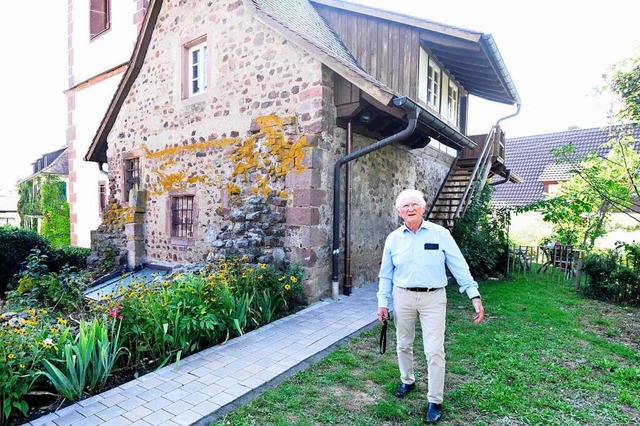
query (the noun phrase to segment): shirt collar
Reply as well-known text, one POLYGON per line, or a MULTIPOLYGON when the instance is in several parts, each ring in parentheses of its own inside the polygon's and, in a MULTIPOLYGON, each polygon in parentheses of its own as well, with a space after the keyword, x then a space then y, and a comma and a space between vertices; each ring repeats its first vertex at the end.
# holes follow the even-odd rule
MULTIPOLYGON (((421 223, 420 228, 425 228, 423 229, 428 230, 429 228, 428 224, 430 223, 425 220, 424 218, 421 223)), ((403 231, 411 232, 405 224, 403 224, 402 227, 403 231)))

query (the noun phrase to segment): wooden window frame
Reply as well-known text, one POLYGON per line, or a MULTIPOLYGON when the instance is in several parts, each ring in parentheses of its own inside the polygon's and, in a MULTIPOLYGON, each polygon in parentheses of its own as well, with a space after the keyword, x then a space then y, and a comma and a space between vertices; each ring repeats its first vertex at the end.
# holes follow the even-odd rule
POLYGON ((90 8, 89 25, 90 40, 93 40, 110 29, 111 17, 111 4, 110 0, 89 0, 89 4, 90 8))
POLYGON ((433 59, 429 58, 427 69, 427 105, 439 112, 440 112, 441 100, 442 70, 441 67, 437 65, 433 59))
POLYGON ((447 95, 447 107, 448 119, 454 126, 458 127, 459 119, 459 107, 460 91, 456 84, 450 79, 449 80, 447 95))

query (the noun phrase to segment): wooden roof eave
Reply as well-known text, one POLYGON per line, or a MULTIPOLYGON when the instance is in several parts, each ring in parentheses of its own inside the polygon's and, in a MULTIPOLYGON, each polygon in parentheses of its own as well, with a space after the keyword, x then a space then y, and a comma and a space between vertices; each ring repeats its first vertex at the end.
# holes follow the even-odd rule
POLYGON ((379 9, 358 4, 349 3, 337 0, 309 0, 313 3, 362 14, 419 28, 430 31, 447 34, 460 39, 464 39, 475 42, 481 37, 482 33, 439 23, 406 15, 400 13, 379 9))

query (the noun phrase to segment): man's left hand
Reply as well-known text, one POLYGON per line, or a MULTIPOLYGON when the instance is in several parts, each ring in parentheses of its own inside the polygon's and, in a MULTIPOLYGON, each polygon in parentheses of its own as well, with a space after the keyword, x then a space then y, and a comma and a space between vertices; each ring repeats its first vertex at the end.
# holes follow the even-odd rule
POLYGON ((483 320, 484 316, 484 311, 482 301, 480 298, 475 298, 477 299, 472 299, 472 301, 476 314, 474 317, 474 324, 478 324, 483 320))

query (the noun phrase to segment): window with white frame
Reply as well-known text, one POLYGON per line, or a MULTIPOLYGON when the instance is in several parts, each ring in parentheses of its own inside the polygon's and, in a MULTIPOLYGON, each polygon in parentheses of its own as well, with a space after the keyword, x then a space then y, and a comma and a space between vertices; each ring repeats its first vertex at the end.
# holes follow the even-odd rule
POLYGON ((186 74, 185 83, 187 87, 186 97, 196 96, 206 92, 208 85, 208 61, 207 44, 206 39, 198 39, 195 43, 189 44, 185 46, 186 60, 186 74))
POLYGON ((448 95, 447 112, 449 121, 456 126, 458 125, 459 103, 459 92, 458 88, 453 81, 449 80, 448 91, 448 95))
POLYGON ((427 104, 432 107, 439 111, 440 105, 440 100, 441 80, 442 76, 440 67, 429 57, 427 76, 427 104))

